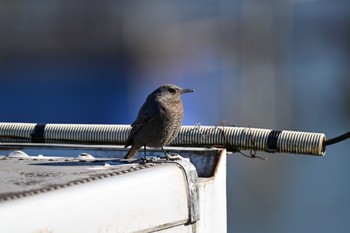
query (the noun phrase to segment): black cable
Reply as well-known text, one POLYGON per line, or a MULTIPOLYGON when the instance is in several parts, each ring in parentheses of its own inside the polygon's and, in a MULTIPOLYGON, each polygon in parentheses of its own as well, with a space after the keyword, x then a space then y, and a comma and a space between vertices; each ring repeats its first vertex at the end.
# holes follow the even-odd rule
POLYGON ((329 139, 323 142, 323 147, 337 143, 347 139, 350 138, 350 131, 334 138, 329 139))

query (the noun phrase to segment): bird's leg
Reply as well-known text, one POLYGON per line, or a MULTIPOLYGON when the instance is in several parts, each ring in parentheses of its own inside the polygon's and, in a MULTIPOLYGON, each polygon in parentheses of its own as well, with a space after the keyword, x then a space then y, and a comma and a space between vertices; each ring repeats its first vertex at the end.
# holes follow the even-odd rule
POLYGON ((167 158, 169 155, 162 146, 161 148, 164 153, 167 158))
POLYGON ((143 155, 140 159, 141 162, 139 162, 143 164, 147 162, 146 151, 146 145, 143 145, 144 153, 144 157, 143 155))
POLYGON ((144 145, 144 158, 146 159, 147 158, 146 149, 146 145, 144 145))

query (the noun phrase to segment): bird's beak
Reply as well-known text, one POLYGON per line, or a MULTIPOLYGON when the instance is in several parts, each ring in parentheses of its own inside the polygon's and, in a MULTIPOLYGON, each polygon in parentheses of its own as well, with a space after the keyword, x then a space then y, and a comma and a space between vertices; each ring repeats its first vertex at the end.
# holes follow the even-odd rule
POLYGON ((186 93, 195 92, 195 90, 191 89, 183 89, 181 93, 182 94, 186 93))

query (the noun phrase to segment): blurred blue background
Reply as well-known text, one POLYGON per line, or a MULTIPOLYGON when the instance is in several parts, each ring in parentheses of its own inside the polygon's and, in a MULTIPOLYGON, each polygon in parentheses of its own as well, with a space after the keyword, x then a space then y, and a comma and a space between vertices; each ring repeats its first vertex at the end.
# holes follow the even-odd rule
MULTIPOLYGON (((64 0, 38 1, 0 0, 0 121, 7 122, 68 123, 96 123, 129 124, 133 122, 140 107, 148 94, 161 84, 172 83, 197 90, 194 94, 183 96, 185 112, 184 124, 218 125, 221 121, 226 120, 237 126, 286 129, 305 131, 324 132, 329 138, 350 130, 350 98, 350 2, 345 0, 252 0, 182 1, 154 0, 146 1, 78 0, 72 1, 64 0)), ((350 232, 350 154, 350 142, 346 141, 328 148, 326 157, 322 158, 283 154, 258 154, 270 158, 266 161, 248 159, 236 153, 228 158, 228 232, 350 232)))

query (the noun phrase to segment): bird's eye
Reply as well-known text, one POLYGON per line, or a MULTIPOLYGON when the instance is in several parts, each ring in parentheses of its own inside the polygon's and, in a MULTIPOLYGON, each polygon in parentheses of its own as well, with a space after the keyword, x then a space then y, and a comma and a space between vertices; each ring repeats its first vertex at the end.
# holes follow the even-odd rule
POLYGON ((172 88, 170 88, 168 89, 170 93, 175 94, 176 92, 176 90, 172 88))

